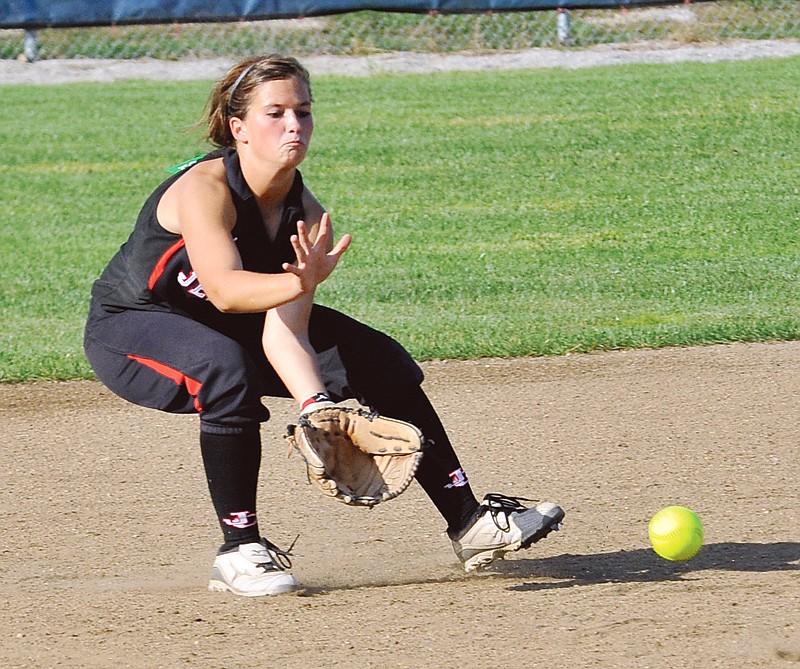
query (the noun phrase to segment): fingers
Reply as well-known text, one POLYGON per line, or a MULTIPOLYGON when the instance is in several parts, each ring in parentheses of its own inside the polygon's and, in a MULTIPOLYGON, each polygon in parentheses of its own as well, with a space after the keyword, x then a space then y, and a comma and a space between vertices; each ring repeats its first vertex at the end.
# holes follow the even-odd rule
POLYGON ((331 251, 328 255, 340 256, 348 249, 352 241, 352 236, 349 234, 345 234, 331 251))
POLYGON ((299 267, 288 262, 282 264, 282 268, 285 272, 293 274, 299 277, 301 276, 301 271, 299 267))
POLYGON ((308 229, 304 221, 297 221, 297 234, 291 236, 290 241, 296 256, 295 263, 282 263, 283 270, 300 278, 305 290, 311 289, 326 279, 333 271, 342 255, 349 247, 352 241, 352 235, 346 234, 340 239, 337 244, 333 245, 333 233, 329 215, 325 212, 321 218, 313 245, 308 234, 308 229))
POLYGON ((291 236, 290 240, 296 255, 298 263, 304 262, 308 255, 316 249, 320 248, 327 250, 331 245, 332 229, 330 223, 330 217, 326 211, 322 216, 315 240, 312 244, 305 221, 301 220, 297 222, 297 234, 291 236))
POLYGON ((318 236, 324 234, 329 234, 331 226, 330 223, 330 217, 328 212, 324 212, 320 220, 319 231, 318 236))
POLYGON ((297 234, 290 237, 290 241, 295 252, 298 264, 304 262, 311 250, 312 249, 306 226, 304 221, 298 221, 297 226, 297 234))
POLYGON ((317 232, 317 235, 313 246, 328 251, 332 245, 333 233, 329 214, 326 212, 322 215, 317 232))

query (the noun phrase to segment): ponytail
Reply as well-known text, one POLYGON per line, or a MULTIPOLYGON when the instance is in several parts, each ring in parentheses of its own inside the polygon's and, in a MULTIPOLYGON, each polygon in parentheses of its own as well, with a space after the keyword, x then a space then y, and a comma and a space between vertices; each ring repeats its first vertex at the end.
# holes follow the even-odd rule
POLYGON ((231 117, 243 118, 250 106, 255 89, 265 81, 296 78, 305 83, 311 92, 310 74, 295 58, 273 55, 253 57, 244 60, 231 67, 213 88, 207 103, 204 118, 206 127, 205 138, 218 147, 232 147, 236 144, 228 124, 231 117))

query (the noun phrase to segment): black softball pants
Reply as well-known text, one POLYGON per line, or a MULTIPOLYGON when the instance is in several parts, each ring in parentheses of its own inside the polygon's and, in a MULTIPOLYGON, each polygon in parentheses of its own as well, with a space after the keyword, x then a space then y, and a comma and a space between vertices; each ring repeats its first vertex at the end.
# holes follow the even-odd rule
MULTIPOLYGON (((226 334, 184 316, 167 312, 131 310, 112 314, 93 306, 86 324, 84 351, 99 380, 117 395, 137 405, 174 413, 200 414, 201 444, 204 437, 250 435, 247 460, 253 463, 260 459, 260 440, 256 437, 258 424, 269 419, 268 409, 261 403, 262 396, 289 397, 287 389, 267 360, 260 343, 264 315, 250 315, 235 322, 240 324, 226 334)), ((416 478, 447 521, 450 529, 457 530, 478 506, 441 421, 421 387, 424 373, 403 347, 391 337, 330 308, 314 304, 309 323, 309 336, 327 392, 337 401, 352 398, 380 413, 415 424, 433 444, 424 456, 416 478)), ((246 488, 256 487, 254 479, 246 488)))

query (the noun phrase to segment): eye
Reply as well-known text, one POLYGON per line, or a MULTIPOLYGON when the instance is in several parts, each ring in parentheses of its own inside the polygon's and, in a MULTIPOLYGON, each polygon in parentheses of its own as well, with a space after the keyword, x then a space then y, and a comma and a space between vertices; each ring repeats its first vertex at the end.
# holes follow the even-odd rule
POLYGON ((297 112, 297 116, 301 118, 307 118, 311 116, 312 114, 310 110, 298 110, 297 112))

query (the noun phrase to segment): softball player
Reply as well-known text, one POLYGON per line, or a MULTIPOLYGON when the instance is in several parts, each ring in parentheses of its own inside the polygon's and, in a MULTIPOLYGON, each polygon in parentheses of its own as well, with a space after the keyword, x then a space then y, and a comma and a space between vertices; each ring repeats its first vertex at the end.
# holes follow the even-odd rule
POLYGON ((270 595, 297 590, 287 554, 263 537, 256 512, 256 493, 261 457, 260 424, 270 417, 262 396, 293 397, 304 412, 329 402, 353 398, 374 411, 415 424, 435 445, 425 454, 416 477, 443 517, 457 554, 467 572, 539 539, 558 527, 564 511, 550 502, 526 509, 517 499, 489 494, 479 504, 436 412, 420 386, 424 374, 402 346, 393 339, 337 311, 314 304, 314 289, 332 273, 352 239, 346 234, 336 244, 329 216, 303 182, 298 167, 306 155, 313 129, 311 84, 308 73, 294 58, 271 56, 248 59, 232 67, 213 89, 207 109, 207 139, 218 148, 165 180, 144 203, 133 231, 94 284, 85 334, 85 353, 99 379, 116 394, 136 404, 169 412, 200 415, 200 447, 211 498, 224 538, 213 564, 209 588, 249 596, 270 595))

